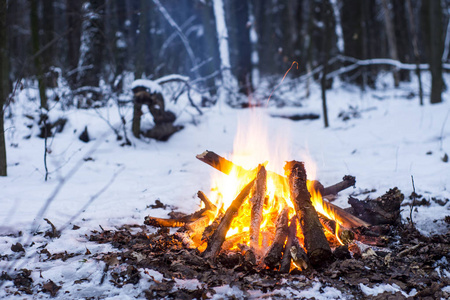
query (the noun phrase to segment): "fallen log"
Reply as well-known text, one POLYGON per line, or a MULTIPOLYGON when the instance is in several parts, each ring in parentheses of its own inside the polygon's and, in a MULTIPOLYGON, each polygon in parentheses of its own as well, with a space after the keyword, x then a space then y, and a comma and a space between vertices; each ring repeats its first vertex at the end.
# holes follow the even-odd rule
POLYGON ((249 194, 255 183, 255 179, 254 179, 246 185, 239 194, 233 201, 224 214, 217 228, 212 235, 208 242, 207 249, 203 252, 203 256, 207 259, 211 258, 215 258, 219 252, 224 241, 228 230, 234 217, 242 204, 249 194))
POLYGON ((266 184, 266 170, 264 166, 260 164, 258 172, 256 176, 255 189, 253 196, 250 200, 252 204, 251 214, 250 229, 250 246, 254 251, 259 248, 259 242, 260 228, 263 217, 263 209, 266 192, 267 191, 266 184))
POLYGON ((361 201, 353 197, 349 197, 348 203, 352 206, 354 213, 360 218, 374 225, 388 224, 395 225, 401 224, 401 220, 400 211, 401 203, 404 199, 404 196, 398 188, 393 188, 380 197, 374 200, 363 200, 361 201))
POLYGON ((277 267, 281 262, 285 241, 288 234, 288 223, 289 219, 288 215, 289 211, 289 207, 285 207, 280 213, 277 219, 276 226, 276 230, 275 237, 272 244, 264 258, 264 262, 269 268, 273 269, 277 267))
POLYGON ((300 225, 304 237, 304 241, 307 254, 312 266, 321 266, 331 258, 331 249, 326 238, 324 233, 316 211, 311 201, 311 196, 307 188, 307 177, 305 168, 303 163, 295 161, 285 163, 285 171, 289 181, 291 199, 294 205, 300 225))
MULTIPOLYGON (((229 175, 232 169, 236 168, 240 174, 240 172, 254 172, 245 169, 211 151, 206 151, 201 154, 197 155, 196 157, 203 162, 224 173, 229 175)), ((341 222, 345 227, 350 228, 362 226, 366 227, 370 225, 370 224, 358 218, 347 212, 341 208, 329 202, 324 200, 323 205, 326 209, 335 213, 339 218, 341 222)), ((326 193, 328 193, 328 188, 324 188, 317 180, 313 184, 314 188, 320 192, 322 196, 327 196, 326 193), (323 193, 321 191, 323 187, 323 193)), ((287 185, 287 178, 276 173, 271 171, 267 171, 267 176, 275 176, 279 182, 286 183, 287 185)), ((333 186, 338 185, 342 187, 346 185, 339 183, 333 186)), ((336 190, 334 187, 332 190, 336 190)), ((343 178, 348 176, 352 177, 348 175, 343 178)))

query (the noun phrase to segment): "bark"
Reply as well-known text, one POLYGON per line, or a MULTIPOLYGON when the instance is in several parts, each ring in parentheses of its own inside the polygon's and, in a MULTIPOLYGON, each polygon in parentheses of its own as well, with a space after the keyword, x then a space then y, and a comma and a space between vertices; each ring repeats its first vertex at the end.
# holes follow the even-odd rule
MULTIPOLYGON (((83 18, 80 51, 80 57, 78 63, 78 68, 86 68, 81 71, 79 69, 77 76, 78 85, 82 87, 85 86, 91 86, 95 87, 99 86, 99 82, 101 77, 103 64, 103 53, 105 41, 104 28, 104 18, 105 0, 92 0, 84 3, 82 8, 83 18)), ((94 100, 99 100, 94 97, 94 100)))
POLYGON ((265 167, 263 165, 259 165, 259 170, 256 177, 255 190, 254 194, 250 201, 252 204, 251 214, 250 233, 250 247, 254 249, 259 249, 259 243, 260 227, 263 217, 263 207, 267 189, 266 188, 266 180, 267 176, 265 167))
POLYGON ((48 108, 47 104, 46 89, 44 77, 44 72, 42 64, 42 56, 37 54, 40 49, 39 33, 40 27, 39 29, 38 6, 38 0, 30 0, 30 20, 32 44, 33 52, 34 56, 34 62, 36 74, 38 81, 38 85, 40 100, 41 108, 48 108))
POLYGON ((7 176, 7 164, 6 149, 4 123, 4 109, 9 92, 8 64, 7 45, 7 24, 6 20, 7 12, 7 0, 0 0, 0 176, 7 176))
POLYGON ((316 211, 311 201, 311 197, 307 187, 307 178, 304 164, 296 161, 286 162, 285 170, 288 177, 291 194, 291 198, 299 220, 303 235, 304 235, 305 247, 310 261, 313 266, 320 266, 329 261, 331 257, 331 249, 325 236, 316 211))
POLYGON ((289 208, 285 207, 280 213, 277 219, 276 224, 276 230, 275 237, 272 244, 264 258, 264 262, 269 268, 273 269, 280 265, 283 253, 284 244, 288 234, 288 226, 289 216, 288 218, 289 208))
MULTIPOLYGON (((390 11, 391 13, 390 3, 387 2, 390 0, 382 0, 384 17, 385 21, 386 32, 388 40, 388 45, 390 57, 395 60, 399 61, 399 58, 397 49, 397 45, 394 26, 393 22, 390 11)), ((399 72, 398 69, 394 68, 393 72, 394 82, 395 87, 398 87, 400 82, 399 72)))
POLYGON ((246 185, 225 212, 223 217, 220 222, 219 226, 217 228, 214 232, 209 241, 206 249, 203 253, 203 256, 208 259, 211 258, 215 258, 219 252, 224 241, 228 230, 234 217, 235 217, 240 207, 245 200, 248 196, 256 180, 252 180, 251 182, 246 185))

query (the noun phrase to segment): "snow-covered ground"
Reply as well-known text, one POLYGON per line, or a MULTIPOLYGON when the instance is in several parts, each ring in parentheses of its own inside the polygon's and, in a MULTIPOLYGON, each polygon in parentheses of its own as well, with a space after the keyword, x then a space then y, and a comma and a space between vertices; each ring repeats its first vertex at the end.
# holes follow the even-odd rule
MULTIPOLYGON (((163 276, 154 270, 141 270, 142 276, 138 286, 127 285, 122 288, 115 287, 107 280, 99 286, 105 264, 85 254, 88 248, 92 254, 111 251, 111 246, 89 242, 86 236, 93 230, 111 229, 124 224, 142 224, 145 216, 167 217, 167 210, 148 208, 158 199, 165 204, 173 205, 183 212, 190 213, 198 209, 200 203, 196 196, 198 190, 209 191, 214 170, 196 159, 195 155, 208 149, 225 156, 232 152, 238 124, 250 119, 256 111, 267 128, 269 147, 275 145, 280 137, 286 138, 289 146, 287 160, 301 160, 306 154, 316 163, 316 178, 326 186, 337 182, 346 174, 356 175, 356 190, 350 189, 341 193, 335 204, 346 208, 348 195, 355 192, 377 189, 368 195, 373 198, 396 186, 408 197, 412 191, 411 175, 414 179, 416 192, 428 199, 434 198, 443 199, 450 198, 450 163, 443 161, 444 155, 450 153, 450 92, 444 93, 444 103, 419 107, 417 97, 407 98, 408 92, 417 92, 414 84, 406 84, 399 89, 383 88, 381 78, 379 90, 363 93, 354 86, 342 86, 327 92, 330 126, 325 130, 322 119, 296 122, 281 118, 272 118, 270 114, 287 115, 311 112, 321 114, 320 89, 314 87, 310 99, 298 101, 304 93, 301 88, 282 94, 287 99, 301 103, 301 107, 287 106, 283 108, 232 109, 223 104, 203 109, 205 115, 199 116, 184 98, 167 106, 178 115, 177 123, 186 127, 165 142, 134 139, 129 128, 127 133, 133 145, 122 147, 105 119, 121 130, 117 106, 112 101, 104 108, 84 110, 72 108, 61 110, 58 103, 50 112, 50 120, 63 116, 68 119, 64 131, 48 139, 48 181, 44 181, 44 140, 36 136, 39 132, 35 121, 26 116, 38 117, 38 102, 30 100, 37 92, 31 88, 21 91, 7 111, 12 117, 6 119, 8 177, 0 178, 0 270, 30 269, 35 284, 51 281, 62 286, 57 298, 100 297, 110 299, 123 299, 144 297, 142 291, 163 276), (42 254, 37 254, 44 244, 50 253, 75 253, 81 255, 65 260, 43 261, 42 254), (52 239, 31 232, 46 231, 51 228, 42 218, 47 218, 58 228, 64 228, 60 238, 52 239), (25 246, 25 254, 16 260, 8 261, 5 256, 14 255, 10 247, 18 241, 25 246), (86 144, 77 138, 87 125, 92 141, 86 144), (356 112, 360 115, 344 121, 338 116, 341 111, 356 112), (79 230, 72 230, 73 225, 80 226, 79 230), (90 281, 73 282, 85 278, 90 281)), ((450 202, 443 207, 431 200, 431 206, 419 206, 413 213, 413 219, 419 230, 425 234, 441 233, 449 229, 443 219, 450 214, 450 202)), ((311 289, 300 292, 285 290, 286 297, 346 298, 340 291, 315 283, 311 289)), ((244 297, 244 292, 225 286, 216 290, 215 298, 231 296, 244 297)), ((385 290, 397 292, 398 287, 387 285, 374 288, 362 287, 370 296, 385 290)), ((0 291, 0 298, 13 296, 15 288, 11 281, 6 281, 0 291)), ((198 288, 196 283, 177 281, 176 288, 198 288)), ((132 114, 132 108, 121 108, 129 126, 132 114)), ((246 291, 246 297, 255 298, 264 296, 260 291, 246 291)), ((151 126, 151 117, 147 114, 142 126, 151 126)), ((404 206, 403 218, 409 216, 409 207, 404 206)), ((281 85, 280 91, 287 90, 281 85)))

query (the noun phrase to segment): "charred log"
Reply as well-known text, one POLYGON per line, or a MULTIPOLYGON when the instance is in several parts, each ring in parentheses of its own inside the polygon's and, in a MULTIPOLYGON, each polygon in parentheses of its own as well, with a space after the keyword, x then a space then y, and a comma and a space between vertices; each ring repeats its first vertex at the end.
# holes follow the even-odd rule
POLYGON ((325 216, 319 213, 318 212, 319 219, 323 227, 327 229, 330 233, 337 235, 337 236, 343 244, 347 244, 354 240, 355 236, 354 232, 350 230, 338 225, 335 220, 331 220, 329 219, 325 216))
POLYGON ((289 179, 289 183, 291 194, 291 199, 294 205, 304 238, 307 254, 312 266, 321 266, 331 258, 331 250, 324 233, 316 211, 311 201, 311 196, 307 188, 307 180, 306 171, 303 163, 295 161, 286 162, 285 169, 286 174, 289 179))
POLYGON ((281 261, 280 270, 279 268, 280 273, 289 273, 290 269, 292 256, 291 255, 290 251, 294 244, 294 240, 296 239, 297 231, 297 222, 296 217, 293 217, 290 222, 289 228, 288 231, 288 236, 283 255, 281 261))
POLYGON ((260 228, 263 217, 263 209, 266 192, 266 170, 264 166, 260 165, 256 178, 255 187, 255 191, 252 198, 250 200, 252 204, 251 216, 250 231, 250 247, 254 249, 259 249, 259 238, 260 228))
POLYGON ((264 258, 264 262, 269 268, 274 269, 280 265, 283 253, 283 250, 287 235, 288 235, 288 226, 289 216, 288 218, 289 208, 285 207, 279 215, 277 219, 276 226, 276 231, 274 240, 265 257, 264 258))
POLYGON ((345 175, 342 181, 334 185, 324 188, 323 194, 321 194, 325 196, 328 195, 335 195, 339 193, 341 191, 353 186, 355 186, 356 180, 354 176, 349 175, 345 175))
POLYGON ((355 215, 364 220, 374 225, 388 224, 395 225, 401 224, 400 207, 403 200, 404 196, 398 188, 393 188, 383 195, 374 200, 359 200, 350 196, 348 202, 352 207, 355 215))

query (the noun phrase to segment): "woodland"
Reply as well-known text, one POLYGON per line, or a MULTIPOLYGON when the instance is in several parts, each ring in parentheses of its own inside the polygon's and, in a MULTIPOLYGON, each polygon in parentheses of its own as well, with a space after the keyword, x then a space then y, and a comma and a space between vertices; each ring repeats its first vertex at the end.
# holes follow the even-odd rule
POLYGON ((450 295, 450 173, 448 154, 450 150, 450 0, 0 0, 0 298, 173 299, 388 299, 447 299, 450 295))

